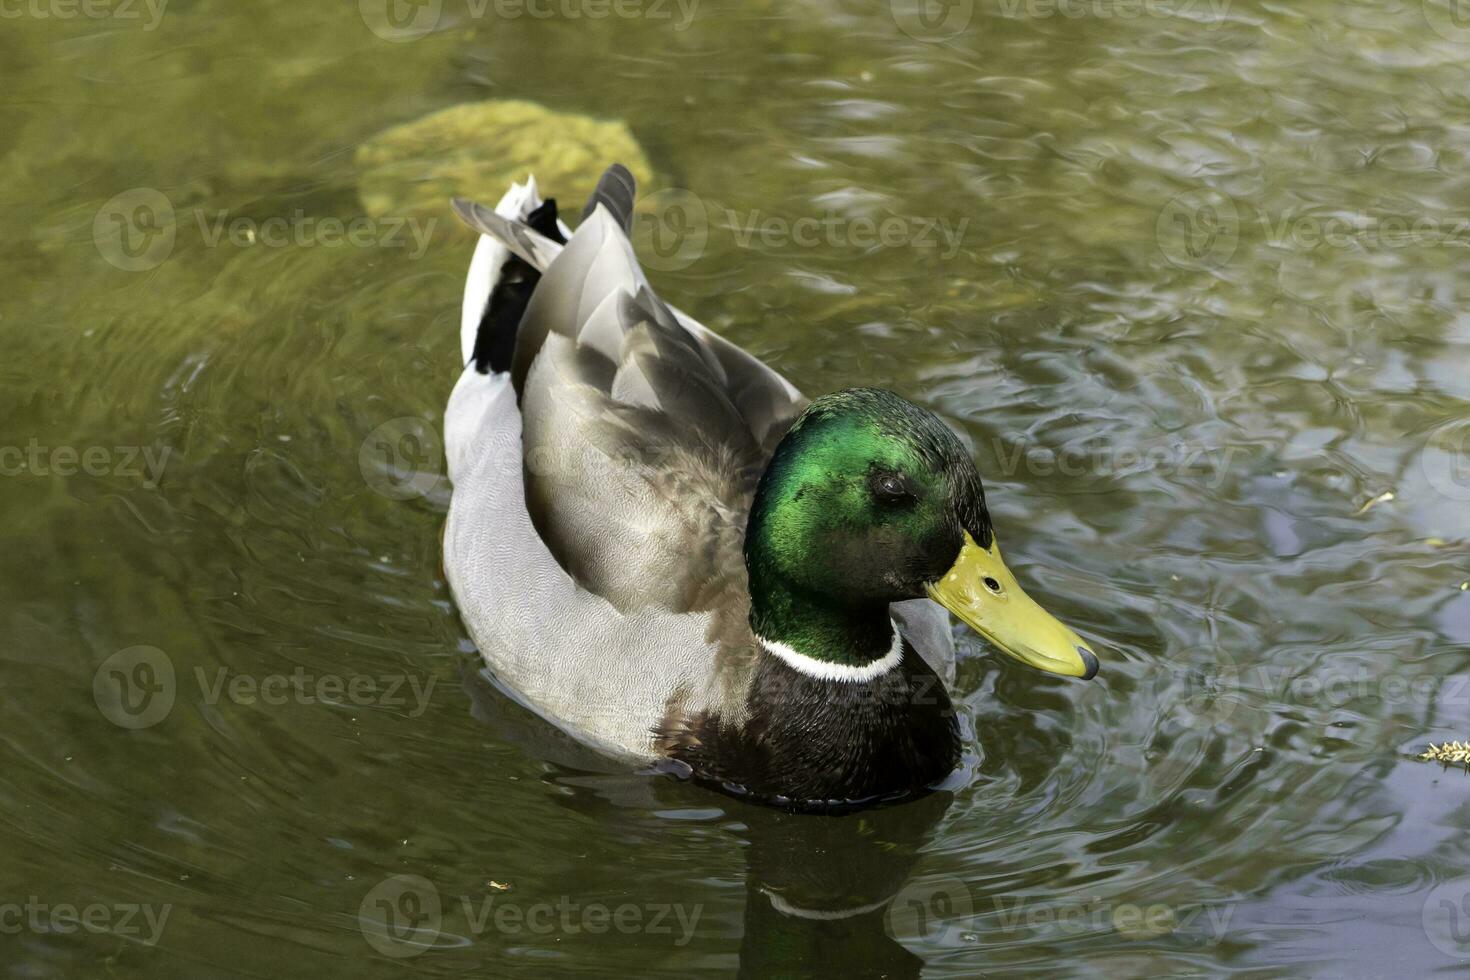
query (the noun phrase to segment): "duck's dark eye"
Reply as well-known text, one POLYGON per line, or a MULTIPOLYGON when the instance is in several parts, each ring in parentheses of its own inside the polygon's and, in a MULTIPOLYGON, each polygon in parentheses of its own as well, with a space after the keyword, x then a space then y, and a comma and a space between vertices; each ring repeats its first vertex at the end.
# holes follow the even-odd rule
POLYGON ((915 495, 901 475, 889 472, 877 472, 870 477, 870 488, 873 495, 877 500, 887 503, 896 503, 909 501, 914 499, 915 495))

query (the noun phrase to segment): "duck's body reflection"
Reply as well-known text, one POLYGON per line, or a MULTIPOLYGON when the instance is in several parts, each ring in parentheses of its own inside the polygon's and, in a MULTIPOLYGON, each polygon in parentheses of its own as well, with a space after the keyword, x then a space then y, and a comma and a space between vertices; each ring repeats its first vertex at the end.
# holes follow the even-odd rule
POLYGON ((894 908, 926 842, 951 803, 951 794, 940 791, 907 803, 835 817, 792 814, 720 796, 665 776, 631 774, 512 701, 483 671, 466 670, 465 681, 475 716, 493 728, 498 739, 517 745, 564 771, 547 777, 562 790, 557 799, 576 808, 606 806, 651 813, 690 808, 691 801, 704 801, 730 831, 732 843, 745 846, 745 900, 739 945, 740 976, 795 977, 830 973, 835 964, 863 963, 868 976, 917 977, 925 961, 898 941, 913 910, 894 908))
POLYGON ((948 793, 935 793, 912 802, 843 817, 814 817, 763 810, 758 813, 742 813, 748 826, 747 891, 741 952, 741 974, 752 977, 826 975, 836 963, 863 963, 871 976, 917 977, 924 961, 894 938, 895 927, 910 910, 894 909, 924 845, 952 800, 948 793))

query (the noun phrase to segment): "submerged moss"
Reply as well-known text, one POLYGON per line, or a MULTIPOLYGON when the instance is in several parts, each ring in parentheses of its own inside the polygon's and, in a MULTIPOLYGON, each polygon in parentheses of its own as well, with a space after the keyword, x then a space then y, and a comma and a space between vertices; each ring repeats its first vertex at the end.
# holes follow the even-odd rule
POLYGON ((544 194, 559 197, 569 211, 587 197, 606 166, 616 161, 626 165, 645 186, 652 170, 626 123, 555 112, 530 101, 494 100, 453 106, 383 132, 360 146, 356 153, 359 195, 365 211, 372 216, 420 210, 444 210, 452 196, 467 197, 494 204, 510 184, 534 173, 544 194))

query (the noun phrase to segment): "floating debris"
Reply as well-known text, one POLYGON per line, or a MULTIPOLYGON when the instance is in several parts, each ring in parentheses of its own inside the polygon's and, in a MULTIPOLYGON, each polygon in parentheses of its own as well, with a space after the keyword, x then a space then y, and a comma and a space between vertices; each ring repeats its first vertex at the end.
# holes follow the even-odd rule
POLYGON ((1459 741, 1453 741, 1437 746, 1431 743, 1427 751, 1420 755, 1419 759, 1426 761, 1436 761, 1445 764, 1455 764, 1465 766, 1470 770, 1470 743, 1463 743, 1459 741))
POLYGON ((1396 494, 1392 491, 1386 491, 1370 499, 1366 502, 1357 510, 1356 515, 1362 515, 1378 504, 1392 501, 1396 498, 1396 494))

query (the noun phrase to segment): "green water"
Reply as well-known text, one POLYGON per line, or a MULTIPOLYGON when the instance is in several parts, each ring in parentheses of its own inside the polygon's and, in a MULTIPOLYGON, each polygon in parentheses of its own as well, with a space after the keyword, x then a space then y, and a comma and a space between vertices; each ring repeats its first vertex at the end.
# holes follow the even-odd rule
POLYGON ((613 7, 558 2, 546 17, 446 0, 434 31, 365 3, 174 0, 167 4, 0 2, 0 467, 0 974, 13 977, 809 975, 1401 975, 1453 970, 1470 956, 1470 776, 1413 760, 1429 742, 1470 736, 1470 317, 1470 23, 1455 4, 983 0, 927 10, 850 0, 613 7), (1088 685, 1036 674, 963 633, 957 689, 975 736, 973 772, 953 793, 855 818, 792 818, 588 759, 486 685, 448 595, 437 555, 447 496, 430 437, 457 372, 459 297, 471 239, 442 211, 419 242, 374 223, 357 244, 331 245, 319 229, 360 219, 353 148, 381 131, 459 102, 508 97, 628 123, 665 187, 696 193, 703 245, 653 271, 665 297, 778 366, 809 394, 860 383, 885 385, 940 413, 973 444, 1007 556, 1031 591, 1095 645, 1104 670, 1088 685), (380 458, 383 424, 412 460, 380 458))

